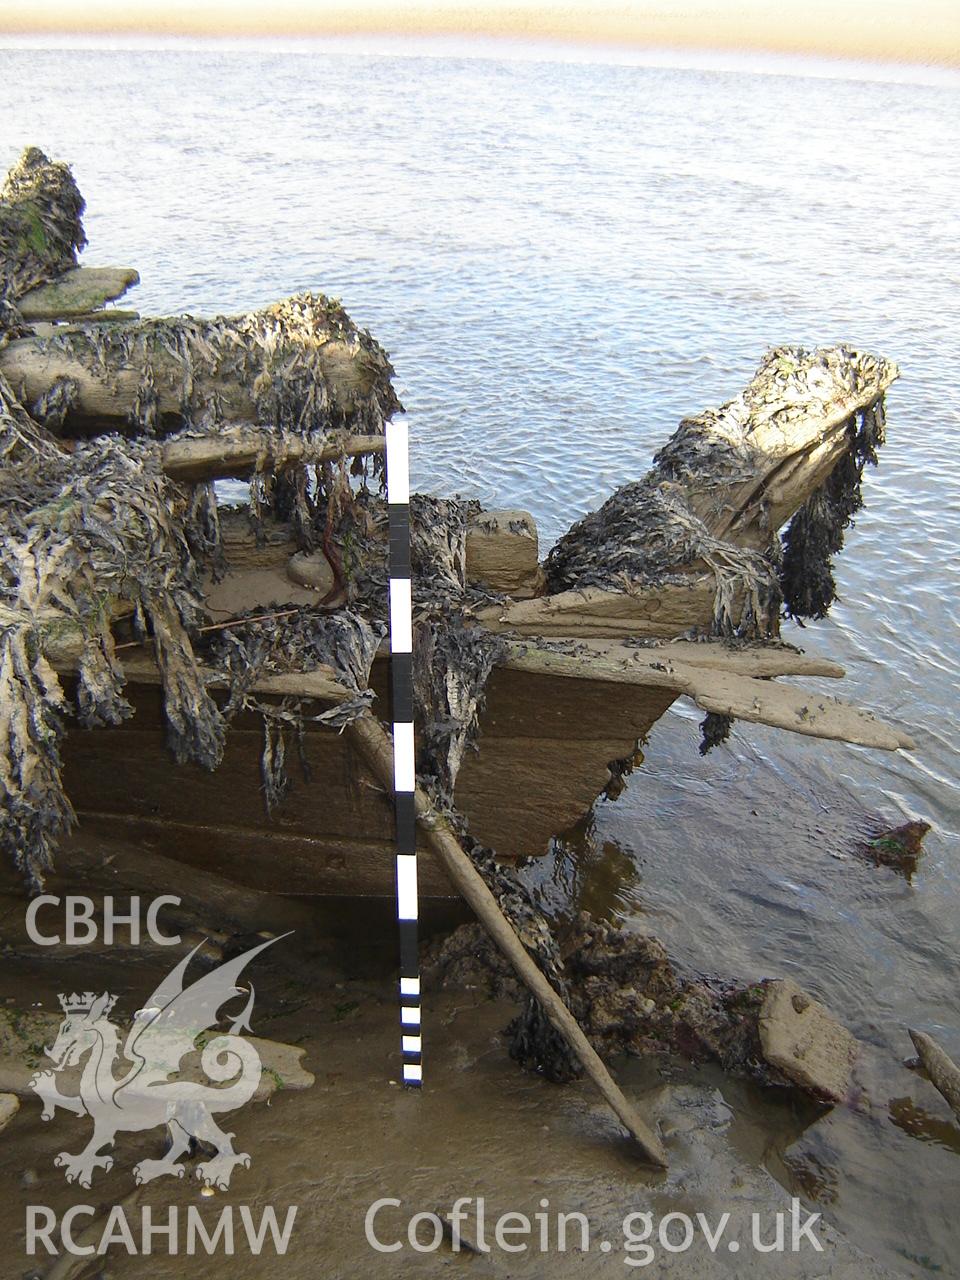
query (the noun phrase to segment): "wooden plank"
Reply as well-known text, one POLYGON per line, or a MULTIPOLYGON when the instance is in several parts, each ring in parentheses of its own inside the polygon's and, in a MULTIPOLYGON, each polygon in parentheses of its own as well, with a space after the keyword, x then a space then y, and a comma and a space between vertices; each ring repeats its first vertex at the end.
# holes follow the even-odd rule
MULTIPOLYGON (((389 840, 340 840, 281 832, 269 827, 254 829, 242 826, 210 825, 88 810, 79 811, 78 838, 118 841, 227 879, 244 888, 261 893, 392 898, 395 892, 393 843, 389 840)), ((423 896, 445 898, 456 896, 451 883, 429 851, 423 848, 420 874, 423 896)))
POLYGON ((381 800, 379 786, 362 773, 333 730, 307 734, 306 753, 314 780, 307 784, 300 774, 294 745, 289 755, 290 790, 268 817, 261 788, 260 762, 262 734, 230 728, 223 759, 217 771, 210 772, 193 763, 177 764, 168 752, 161 728, 115 730, 110 727, 71 733, 65 754, 64 783, 76 808, 100 812, 146 816, 173 823, 182 822, 187 814, 198 825, 272 830, 308 836, 318 833, 343 838, 362 831, 364 838, 389 841, 393 830, 390 810, 381 800))
POLYGON ((491 674, 480 724, 477 752, 467 751, 456 786, 456 800, 475 837, 510 856, 539 856, 546 852, 551 838, 580 820, 610 779, 609 763, 629 757, 676 697, 672 692, 654 688, 632 687, 588 680, 577 681, 543 673, 532 675, 499 667, 491 674))
POLYGON ((588 659, 517 644, 508 662, 512 670, 546 674, 559 674, 575 680, 604 680, 616 684, 655 686, 689 696, 704 710, 803 734, 887 750, 911 749, 916 745, 906 732, 885 725, 873 715, 827 695, 718 670, 687 665, 677 661, 663 664, 660 668, 629 660, 588 659))
MULTIPOLYGON (((629 593, 608 591, 595 587, 575 589, 506 606, 494 605, 478 610, 475 617, 484 626, 493 631, 510 630, 526 636, 589 637, 605 638, 630 636, 671 639, 695 626, 709 628, 713 618, 716 584, 712 574, 691 574, 688 581, 660 587, 638 589, 629 593)), ((741 606, 737 599, 735 611, 741 606)))
POLYGON ((176 439, 166 444, 163 451, 163 469, 172 478, 189 484, 212 479, 243 478, 258 470, 277 472, 302 464, 384 452, 385 444, 383 435, 344 435, 318 448, 309 438, 288 434, 278 437, 277 432, 238 426, 208 436, 176 439))
POLYGON ((77 267, 67 271, 51 282, 29 291, 19 299, 17 304, 26 321, 39 321, 76 318, 97 312, 108 302, 118 299, 141 281, 137 270, 124 267, 77 267))
POLYGON ((762 642, 743 644, 723 639, 653 643, 648 646, 629 645, 620 641, 594 638, 556 637, 557 643, 567 642, 586 658, 601 658, 607 661, 656 666, 674 662, 761 678, 780 676, 814 676, 838 679, 847 674, 843 667, 829 660, 809 656, 789 646, 762 642))

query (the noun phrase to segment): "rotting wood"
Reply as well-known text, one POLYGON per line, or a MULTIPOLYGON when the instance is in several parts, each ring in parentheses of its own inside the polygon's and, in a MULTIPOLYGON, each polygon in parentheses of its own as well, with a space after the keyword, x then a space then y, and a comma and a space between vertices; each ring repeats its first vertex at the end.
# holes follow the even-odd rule
POLYGON ((131 288, 140 283, 140 277, 135 269, 123 267, 76 267, 65 272, 49 283, 31 290, 18 299, 17 306, 26 321, 41 321, 63 319, 76 319, 97 313, 106 303, 120 298, 131 288))
MULTIPOLYGON (((715 536, 731 539, 743 545, 763 546, 769 538, 769 531, 779 529, 815 489, 821 485, 849 445, 845 428, 853 414, 877 401, 900 375, 895 363, 880 360, 862 387, 837 394, 836 387, 825 387, 824 399, 784 405, 768 416, 756 418, 746 440, 756 455, 758 473, 747 482, 734 485, 719 493, 694 486, 688 490, 688 500, 715 536)), ((717 423, 717 435, 723 434, 723 423, 717 423)))
POLYGON ((527 598, 538 594, 543 584, 543 576, 539 561, 537 526, 532 515, 523 509, 483 510, 470 520, 467 527, 465 550, 468 580, 483 582, 515 599, 527 598))
POLYGON ((943 1049, 933 1038, 921 1031, 910 1029, 909 1033, 931 1083, 949 1104, 959 1122, 960 1120, 960 1070, 943 1049))
MULTIPOLYGON (((667 1168, 668 1156, 660 1139, 648 1126, 620 1090, 565 1004, 533 961, 501 910, 491 892, 443 818, 423 790, 416 787, 415 808, 418 823, 429 845, 454 883, 526 986, 540 1003, 554 1028, 566 1040, 597 1088, 640 1147, 648 1161, 661 1168, 667 1168)), ((389 790, 393 785, 393 750, 389 736, 372 714, 365 712, 345 727, 345 732, 374 772, 389 790)))
MULTIPOLYGON (((323 667, 313 671, 277 673, 261 677, 251 685, 252 691, 279 696, 290 695, 337 703, 347 700, 353 696, 336 680, 331 668, 323 667)), ((161 674, 154 659, 144 654, 137 654, 126 659, 123 665, 128 681, 152 684, 162 684, 161 674)), ((227 680, 211 671, 204 671, 204 681, 208 686, 226 688, 228 684, 227 680)))
POLYGON ((399 406, 390 382, 392 369, 384 351, 365 333, 357 329, 336 301, 304 293, 257 312, 207 319, 184 317, 149 319, 127 324, 107 323, 65 328, 47 337, 31 336, 9 342, 0 352, 0 368, 27 409, 67 379, 72 384, 70 406, 56 434, 81 435, 136 428, 172 432, 181 428, 258 423, 295 426, 297 434, 331 426, 381 426, 399 406))
POLYGON ((694 627, 708 628, 712 619, 716 595, 716 585, 712 574, 691 575, 686 581, 625 592, 615 592, 596 587, 577 588, 529 600, 480 608, 475 614, 477 621, 492 631, 513 631, 525 636, 566 637, 639 637, 655 639, 672 639, 694 627))
POLYGON ((699 667, 676 660, 657 663, 656 650, 634 650, 634 660, 570 655, 513 641, 505 664, 513 669, 540 674, 665 688, 690 697, 704 710, 803 734, 886 750, 913 749, 916 743, 906 734, 877 720, 873 715, 829 696, 725 671, 699 667))
POLYGON ((758 643, 741 646, 719 638, 709 640, 668 642, 639 645, 597 638, 551 637, 551 647, 568 642, 574 655, 617 662, 641 663, 655 666, 680 662, 686 666, 699 667, 759 678, 782 676, 805 676, 840 679, 846 675, 845 668, 830 660, 808 655, 786 644, 758 643))
POLYGON ((279 472, 301 464, 336 460, 340 458, 383 453, 385 446, 383 435, 342 435, 319 448, 306 438, 289 435, 278 441, 276 433, 249 427, 234 427, 219 433, 200 437, 184 437, 171 440, 164 446, 162 464, 166 474, 179 482, 196 483, 214 479, 243 478, 257 470, 279 472))

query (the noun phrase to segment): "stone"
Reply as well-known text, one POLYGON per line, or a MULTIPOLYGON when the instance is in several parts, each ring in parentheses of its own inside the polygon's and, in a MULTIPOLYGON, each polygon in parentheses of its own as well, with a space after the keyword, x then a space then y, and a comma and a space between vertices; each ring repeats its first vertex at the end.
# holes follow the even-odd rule
POLYGON ((0 1090, 15 1094, 21 1098, 35 1097, 29 1085, 35 1071, 50 1064, 44 1053, 45 1046, 53 1044, 62 1018, 51 1012, 6 1008, 0 1010, 0 1090))
POLYGON ((325 596, 334 586, 334 573, 326 556, 321 550, 310 552, 298 552, 291 557, 287 565, 287 575, 295 583, 302 587, 308 588, 325 596))
POLYGON ((758 1023, 762 1053, 766 1061, 804 1089, 825 1100, 840 1102, 848 1095, 851 1069, 858 1053, 857 1041, 849 1031, 837 1022, 825 1007, 814 1000, 790 979, 778 979, 766 983, 758 1023))

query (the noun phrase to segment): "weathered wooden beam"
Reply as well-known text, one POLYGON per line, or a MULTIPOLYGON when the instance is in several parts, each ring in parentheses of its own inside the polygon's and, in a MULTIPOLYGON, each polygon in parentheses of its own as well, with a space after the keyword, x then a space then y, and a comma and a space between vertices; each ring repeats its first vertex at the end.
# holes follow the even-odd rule
POLYGON ((770 678, 780 676, 810 676, 840 679, 846 674, 845 669, 835 662, 805 654, 789 645, 759 642, 743 645, 720 638, 698 641, 655 642, 648 645, 631 644, 612 639, 560 637, 552 640, 553 645, 567 642, 575 656, 637 666, 644 665, 660 668, 676 664, 686 667, 698 667, 758 678, 770 678))
POLYGON ((49 283, 29 291, 18 300, 18 308, 27 321, 42 321, 82 318, 97 312, 108 302, 116 300, 141 281, 139 275, 133 268, 105 267, 78 267, 67 271, 49 283))
POLYGON ((195 483, 214 479, 247 477, 257 469, 276 472, 307 462, 312 463, 352 456, 383 453, 385 445, 383 435, 345 435, 319 448, 308 438, 252 428, 237 427, 201 437, 175 438, 164 445, 162 464, 166 474, 177 481, 195 483))
POLYGON ((718 449, 731 445, 752 464, 750 476, 707 486, 698 470, 687 476, 671 472, 671 480, 684 488, 686 501, 714 536, 761 548, 823 482, 849 446, 846 428, 854 414, 875 404, 900 374, 895 363, 843 348, 830 348, 811 354, 808 365, 803 365, 789 347, 770 352, 744 393, 720 408, 683 423, 664 453, 668 455, 685 434, 713 441, 718 449))
POLYGON ((391 385, 392 368, 384 350, 366 333, 357 329, 336 301, 304 293, 262 310, 234 317, 149 319, 119 325, 105 320, 93 325, 64 327, 51 335, 20 338, 0 349, 0 369, 28 410, 57 384, 70 380, 72 397, 58 435, 85 435, 140 426, 171 433, 184 427, 261 424, 306 432, 335 424, 348 429, 356 416, 386 420, 400 407, 391 385))
POLYGON ((609 591, 599 587, 578 588, 504 606, 494 605, 478 610, 475 616, 482 625, 493 631, 514 631, 526 636, 565 637, 614 637, 673 638, 694 627, 709 628, 713 617, 717 583, 712 574, 691 574, 686 581, 625 592, 609 591))
MULTIPOLYGON (((336 703, 348 700, 354 695, 338 682, 332 668, 323 666, 311 671, 273 674, 261 677, 251 685, 251 691, 281 696, 290 695, 336 703)), ((128 680, 141 683, 158 685, 162 683, 160 672, 153 657, 145 651, 126 657, 122 663, 128 680)), ((229 687, 226 678, 214 672, 207 672, 205 681, 209 687, 220 688, 229 687)))
POLYGON ((916 745, 906 733, 883 724, 871 714, 832 697, 726 671, 694 666, 675 660, 656 666, 642 660, 576 656, 514 642, 504 666, 531 673, 663 688, 691 697, 703 710, 802 734, 886 750, 911 749, 916 745))

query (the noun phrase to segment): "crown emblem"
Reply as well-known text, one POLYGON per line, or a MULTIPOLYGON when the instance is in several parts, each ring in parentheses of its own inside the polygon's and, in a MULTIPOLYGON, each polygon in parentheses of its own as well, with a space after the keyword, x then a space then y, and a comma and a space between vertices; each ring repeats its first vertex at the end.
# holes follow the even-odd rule
MULTIPOLYGON (((94 1003, 98 998, 97 994, 92 992, 86 992, 82 994, 74 993, 68 996, 61 994, 57 997, 65 1015, 69 1016, 89 1013, 94 1003)), ((116 995, 109 997, 103 1011, 104 1015, 109 1015, 117 999, 116 995)))

